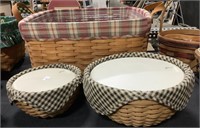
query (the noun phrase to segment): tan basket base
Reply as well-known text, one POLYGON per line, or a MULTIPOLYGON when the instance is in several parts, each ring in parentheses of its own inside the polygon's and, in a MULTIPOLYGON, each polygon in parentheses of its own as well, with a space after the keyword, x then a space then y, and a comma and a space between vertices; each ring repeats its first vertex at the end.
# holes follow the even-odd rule
POLYGON ((25 53, 24 42, 22 43, 20 43, 11 47, 6 48, 2 48, 1 51, 1 70, 4 71, 10 71, 15 65, 16 64, 24 57, 25 53))
POLYGON ((65 105, 64 107, 57 111, 52 113, 43 111, 38 110, 40 109, 35 108, 28 104, 23 102, 17 102, 15 103, 18 108, 19 108, 27 114, 28 114, 34 117, 47 118, 52 118, 58 115, 63 113, 63 112, 67 111, 77 97, 79 93, 80 89, 81 88, 77 88, 73 95, 71 96, 69 100, 65 105))
POLYGON ((156 102, 147 100, 137 100, 139 101, 134 101, 122 107, 113 114, 109 116, 109 118, 118 123, 127 125, 128 126, 136 126, 134 127, 143 126, 149 126, 156 125, 167 119, 169 119, 173 114, 174 116, 175 111, 171 109, 156 102))
POLYGON ((70 40, 62 41, 51 41, 47 42, 31 41, 27 42, 28 51, 30 56, 31 62, 33 67, 47 64, 56 63, 63 63, 72 64, 78 67, 83 70, 90 62, 105 56, 117 53, 124 52, 145 51, 147 50, 147 40, 146 36, 144 37, 138 37, 124 38, 104 39, 84 40, 74 41, 70 40))

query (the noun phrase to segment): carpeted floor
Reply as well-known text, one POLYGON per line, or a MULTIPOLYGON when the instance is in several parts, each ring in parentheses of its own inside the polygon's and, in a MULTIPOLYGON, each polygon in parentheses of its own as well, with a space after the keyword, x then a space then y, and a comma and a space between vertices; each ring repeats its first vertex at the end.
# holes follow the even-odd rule
MULTIPOLYGON (((1 127, 124 127, 124 125, 121 125, 116 123, 112 121, 108 118, 104 116, 102 116, 94 112, 87 102, 85 98, 83 93, 81 92, 79 96, 75 102, 68 111, 57 117, 48 119, 44 119, 32 117, 26 114, 19 109, 14 105, 13 106, 9 103, 6 92, 6 83, 9 78, 15 74, 26 69, 31 67, 29 57, 26 55, 24 60, 20 63, 10 72, 2 72, 1 75, 1 127)), ((183 111, 179 112, 178 112, 168 120, 164 121, 156 127, 199 127, 199 84, 197 78, 196 80, 196 84, 191 98, 187 106, 183 111)))

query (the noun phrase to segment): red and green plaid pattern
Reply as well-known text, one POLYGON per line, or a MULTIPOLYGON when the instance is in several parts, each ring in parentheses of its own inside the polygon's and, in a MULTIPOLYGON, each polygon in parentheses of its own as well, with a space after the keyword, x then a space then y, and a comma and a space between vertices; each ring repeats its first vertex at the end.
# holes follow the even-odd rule
POLYGON ((120 7, 118 8, 88 8, 84 9, 62 10, 50 10, 42 12, 37 13, 29 16, 25 18, 19 22, 19 28, 23 38, 27 41, 32 40, 44 41, 45 40, 64 40, 68 39, 73 40, 83 39, 100 38, 106 38, 126 36, 138 36, 145 35, 150 30, 151 24, 151 18, 150 13, 143 9, 132 7, 120 7))

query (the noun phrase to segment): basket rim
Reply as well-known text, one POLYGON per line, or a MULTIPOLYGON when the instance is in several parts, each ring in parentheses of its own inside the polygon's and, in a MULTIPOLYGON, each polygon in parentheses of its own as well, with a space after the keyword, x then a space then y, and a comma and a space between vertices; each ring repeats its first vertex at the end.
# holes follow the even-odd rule
POLYGON ((0 16, 0 18, 1 20, 8 19, 10 21, 1 21, 1 26, 2 28, 2 25, 6 27, 10 25, 10 24, 17 23, 18 23, 18 22, 14 16, 0 16))
MULTIPOLYGON (((117 59, 118 57, 116 57, 116 56, 125 54, 124 55, 123 57, 119 57, 120 58, 126 57, 130 57, 130 56, 126 56, 127 53, 119 53, 121 54, 116 54, 104 57, 97 60, 93 62, 86 67, 84 71, 84 78, 86 78, 98 85, 103 86, 110 88, 113 88, 119 90, 131 91, 133 90, 119 89, 114 87, 110 87, 106 85, 101 84, 95 81, 90 77, 90 74, 93 68, 99 64, 110 60, 117 59)), ((185 75, 184 74, 184 78, 182 82, 177 85, 176 85, 172 87, 170 87, 170 88, 177 87, 177 88, 187 81, 191 75, 192 72, 190 68, 187 64, 185 64, 181 61, 175 58, 169 57, 164 55, 160 55, 152 53, 140 52, 133 52, 133 54, 131 55, 134 55, 134 53, 143 53, 148 55, 153 54, 158 57, 160 57, 160 59, 157 60, 160 60, 165 61, 161 59, 162 56, 165 56, 166 58, 170 58, 180 63, 181 65, 182 66, 175 65, 178 67, 183 71, 185 75), (188 70, 183 70, 185 68, 188 70)), ((168 90, 169 88, 165 88, 167 89, 156 90, 154 91, 168 90)), ((147 91, 138 91, 141 92, 149 92, 147 91)), ((172 62, 166 61, 170 63, 172 62)), ((132 56, 132 58, 133 57, 135 56, 132 56)), ((154 59, 156 58, 151 58, 154 59)), ((151 92, 153 92, 152 90, 151 92)))
POLYGON ((67 86, 74 82, 79 80, 81 76, 81 70, 77 67, 69 64, 59 63, 57 64, 52 64, 44 65, 40 66, 27 69, 13 76, 8 80, 8 85, 6 86, 10 86, 13 90, 20 92, 27 93, 32 93, 39 94, 37 93, 47 92, 55 90, 55 91, 62 88, 63 86, 67 86), (75 73, 75 78, 71 79, 73 80, 68 83, 59 87, 49 90, 45 91, 35 92, 30 92, 20 91, 13 88, 12 85, 16 79, 25 74, 36 70, 50 68, 62 68, 59 66, 68 66, 67 68, 65 67, 65 69, 67 69, 71 71, 74 73, 75 73), (72 67, 74 68, 74 70, 70 69, 68 69, 68 68, 72 67))
MULTIPOLYGON (((126 36, 143 35, 149 32, 150 28, 151 17, 149 12, 143 9, 132 7, 115 7, 111 8, 104 8, 94 9, 90 8, 84 9, 60 10, 49 10, 36 13, 33 14, 28 16, 20 21, 18 26, 22 36, 24 40, 28 41, 33 40, 43 41, 50 40, 70 39, 70 40, 86 38, 90 39, 95 38, 106 38, 126 36), (76 20, 78 16, 81 17, 85 17, 85 15, 92 15, 93 19, 95 17, 93 15, 100 15, 100 11, 97 11, 101 9, 107 14, 107 12, 114 11, 115 8, 119 9, 119 11, 124 12, 125 8, 126 9, 134 10, 132 12, 137 14, 138 13, 144 17, 140 18, 138 17, 140 16, 120 20, 116 19, 110 20, 106 19, 105 21, 98 20, 86 21, 81 22, 76 20), (43 19, 50 19, 47 17, 53 17, 51 16, 55 17, 50 20, 46 20, 41 22, 39 19, 43 17, 43 19), (45 28, 45 32, 41 33, 39 32, 41 27, 39 26, 43 26, 45 28), (69 19, 69 21, 58 17, 66 17, 66 15, 69 19), (121 27, 131 28, 133 29, 121 29, 119 30, 115 28, 119 28, 123 28, 121 27), (94 14, 90 14, 90 10, 94 10, 93 12, 94 14), (53 29, 54 33, 49 33, 49 31, 52 31, 53 29), (70 31, 67 33, 63 33, 63 31, 70 31), (32 33, 28 31, 35 31, 35 33, 32 33), (77 14, 78 11, 81 15, 77 14), (57 20, 60 19, 61 21, 57 20), (62 31, 59 30, 62 29, 62 31), (89 10, 88 12, 86 11, 89 10), (86 13, 81 13, 84 12, 86 13)), ((132 16, 131 12, 129 15, 132 16)))
MULTIPOLYGON (((139 19, 128 19, 130 21, 140 20, 151 19, 150 11, 149 13, 147 10, 140 8, 135 7, 131 7, 125 6, 127 7, 118 7, 102 8, 85 8, 81 9, 83 8, 76 9, 60 10, 48 10, 41 12, 36 13, 32 15, 30 15, 26 17, 19 22, 28 23, 26 24, 30 23, 34 23, 37 21, 34 21, 34 18, 44 15, 48 15, 48 13, 62 12, 69 11, 69 12, 74 10, 75 11, 89 11, 104 10, 121 9, 119 8, 128 9, 135 9, 139 11, 144 13, 146 15, 139 19)), ((122 20, 113 20, 116 21, 123 21, 125 20, 123 18, 122 20)), ((58 23, 60 22, 49 22, 52 23, 58 23)), ((103 22, 101 21, 95 21, 96 22, 103 22)), ((125 22, 126 21, 128 20, 126 18, 125 22)), ((60 23, 65 23, 66 22, 62 22, 60 23)), ((95 22, 93 21, 91 21, 91 22, 95 22)), ((140 15, 142 15, 141 13, 140 15)))
POLYGON ((199 42, 197 41, 188 41, 182 40, 172 39, 168 37, 164 36, 167 34, 186 34, 184 33, 188 32, 187 34, 191 35, 192 34, 198 36, 200 36, 200 30, 196 29, 177 29, 173 30, 169 30, 163 31, 158 34, 158 40, 162 40, 170 42, 175 42, 177 44, 182 45, 187 44, 191 44, 197 46, 199 46, 199 42))

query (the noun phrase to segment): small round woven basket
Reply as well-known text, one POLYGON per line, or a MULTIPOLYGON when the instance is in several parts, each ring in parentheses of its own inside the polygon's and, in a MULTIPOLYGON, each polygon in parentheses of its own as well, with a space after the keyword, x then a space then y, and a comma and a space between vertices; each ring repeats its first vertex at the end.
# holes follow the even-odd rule
POLYGON ((83 85, 84 93, 91 107, 99 114, 107 116, 114 121, 129 126, 149 126, 156 125, 167 119, 169 119, 176 111, 180 111, 184 109, 191 95, 194 85, 194 74, 189 66, 185 64, 177 59, 157 54, 141 52, 134 52, 132 53, 124 53, 111 55, 95 61, 88 65, 84 71, 83 81, 83 85), (175 85, 173 83, 172 86, 153 90, 149 89, 145 90, 135 89, 124 89, 124 86, 130 86, 136 88, 143 86, 146 88, 154 86, 162 79, 157 87, 163 86, 163 80, 167 81, 165 77, 161 77, 157 78, 157 73, 162 72, 168 73, 169 69, 173 65, 177 67, 183 74, 183 78, 180 79, 181 82, 175 85), (152 61, 161 62, 172 64, 171 66, 162 68, 162 71, 158 70, 156 65, 156 68, 150 68, 150 70, 154 69, 153 73, 144 78, 142 74, 150 71, 145 68, 153 63, 139 63, 136 61, 131 63, 122 59, 150 59, 152 61), (148 86, 141 84, 148 77, 155 78, 150 80, 147 84, 148 86), (141 76, 142 76, 142 81, 131 83, 131 79, 140 80, 141 76), (133 70, 130 68, 134 68, 135 76, 133 77, 129 77, 133 70), (143 65, 144 71, 138 70, 137 66, 141 67, 139 66, 143 65), (101 83, 107 79, 111 80, 107 84, 101 83), (109 69, 104 66, 111 63, 113 62, 109 69), (122 70, 128 73, 123 76, 123 73, 119 74, 122 70), (112 85, 120 83, 119 88, 112 85), (120 66, 120 68, 115 68, 115 66, 120 66), (113 80, 114 77, 119 78, 113 80), (135 65, 136 62, 139 65, 135 65), (155 81, 152 84, 151 81, 155 81), (123 61, 120 62, 121 58, 123 61), (95 73, 97 74, 95 77, 95 73))
MULTIPOLYGON (((66 111, 71 105, 75 99, 78 93, 80 88, 81 78, 81 73, 80 69, 72 65, 62 64, 49 64, 51 65, 46 65, 28 69, 21 72, 15 75, 9 79, 6 86, 7 92, 8 97, 11 103, 13 103, 23 111, 28 114, 35 117, 39 117, 43 118, 54 117, 66 111), (43 71, 43 69, 54 69, 59 70, 59 74, 60 73, 66 72, 63 70, 66 70, 74 73, 75 77, 70 81, 65 84, 55 88, 43 91, 37 91, 39 92, 33 91, 23 91, 15 88, 13 83, 19 79, 24 75, 24 78, 27 73, 30 73, 36 71, 43 71)), ((50 74, 44 77, 42 80, 47 80, 53 76, 53 74, 50 74)), ((38 76, 33 76, 35 77, 31 77, 31 79, 38 78, 38 76)), ((58 79, 56 83, 58 85, 59 81, 58 79)), ((64 77, 68 77, 66 74, 63 74, 67 76, 64 77)), ((56 80, 54 80, 54 84, 55 82, 56 80)), ((49 85, 47 86, 51 86, 53 85, 49 85)), ((29 81, 29 79, 26 80, 29 81)))
POLYGON ((194 61, 196 61, 195 54, 195 50, 199 48, 200 38, 200 30, 188 30, 184 29, 186 30, 169 30, 160 32, 159 35, 158 39, 159 43, 159 47, 161 54, 167 55, 179 59, 184 62, 190 65, 190 66, 194 72, 198 72, 197 68, 197 62, 195 65, 194 61))
POLYGON ((0 56, 1 58, 1 71, 9 71, 23 58, 25 54, 25 50, 24 41, 23 41, 18 28, 18 23, 16 19, 14 17, 10 16, 0 16, 0 20, 1 24, 0 25, 1 29, 0 34, 1 38, 0 39, 0 46, 1 52, 0 56))
MULTIPOLYGON (((200 37, 200 31, 199 29, 191 30, 187 29, 175 30, 167 30, 163 31, 164 14, 166 11, 166 9, 167 7, 163 7, 163 10, 161 15, 159 32, 158 36, 159 48, 161 54, 162 54, 176 58, 186 63, 192 68, 193 72, 197 73, 199 71, 195 68, 197 67, 197 63, 194 63, 196 60, 194 53, 195 55, 195 51, 198 47, 199 49, 200 37)), ((172 0, 168 0, 170 1, 168 5, 167 3, 167 6, 172 2, 172 0)))

